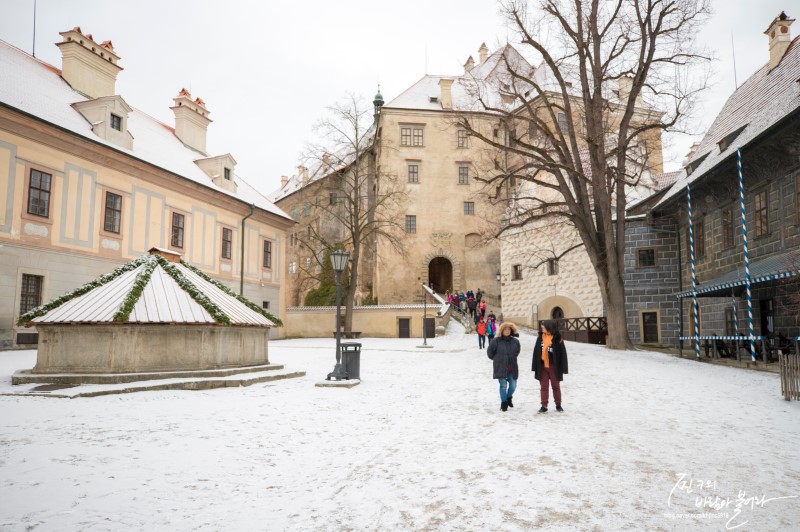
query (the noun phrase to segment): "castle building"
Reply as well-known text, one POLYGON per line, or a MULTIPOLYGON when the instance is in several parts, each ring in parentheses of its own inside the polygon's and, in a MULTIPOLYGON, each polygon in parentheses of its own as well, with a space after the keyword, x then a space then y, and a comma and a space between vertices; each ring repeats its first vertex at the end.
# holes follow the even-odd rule
POLYGON ((0 347, 31 345, 39 340, 35 329, 16 326, 19 315, 157 247, 172 249, 193 265, 277 315, 283 314, 283 271, 287 231, 295 224, 287 215, 236 174, 236 161, 231 154, 211 155, 205 145, 211 118, 206 102, 183 89, 173 99, 174 125, 165 125, 130 105, 115 89, 121 59, 110 40, 99 42, 77 27, 61 33, 62 68, 49 65, 0 40, 0 190, 0 319, 0 347))

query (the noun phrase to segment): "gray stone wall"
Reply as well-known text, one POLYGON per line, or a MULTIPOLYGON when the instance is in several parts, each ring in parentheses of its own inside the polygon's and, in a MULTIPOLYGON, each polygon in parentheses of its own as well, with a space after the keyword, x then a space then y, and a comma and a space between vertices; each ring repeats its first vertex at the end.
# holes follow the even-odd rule
POLYGON ((678 284, 678 250, 676 225, 662 219, 655 224, 650 224, 646 219, 630 220, 626 223, 625 244, 625 270, 624 274, 627 324, 630 337, 634 344, 642 343, 640 320, 641 311, 658 311, 661 345, 677 345, 677 316, 679 305, 673 294, 679 291, 678 284), (639 249, 655 249, 656 266, 640 267, 638 261, 638 253, 639 249))

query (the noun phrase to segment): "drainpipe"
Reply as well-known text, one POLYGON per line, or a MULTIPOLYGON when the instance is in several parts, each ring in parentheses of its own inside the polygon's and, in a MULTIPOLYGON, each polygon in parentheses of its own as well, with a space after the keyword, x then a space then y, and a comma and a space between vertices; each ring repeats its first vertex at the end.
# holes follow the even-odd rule
POLYGON ((240 291, 239 295, 243 296, 244 268, 245 235, 245 221, 253 215, 255 206, 251 203, 249 214, 242 219, 241 226, 241 237, 240 235, 241 244, 240 265, 241 263, 240 274, 240 291))

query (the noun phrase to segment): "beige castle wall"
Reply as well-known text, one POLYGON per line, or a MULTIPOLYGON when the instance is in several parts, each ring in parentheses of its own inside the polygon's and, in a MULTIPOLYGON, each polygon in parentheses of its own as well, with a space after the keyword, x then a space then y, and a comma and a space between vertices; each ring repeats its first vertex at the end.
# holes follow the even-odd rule
MULTIPOLYGON (((398 223, 404 224, 406 215, 416 215, 416 233, 402 235, 404 255, 397 252, 384 241, 379 241, 376 280, 376 290, 380 304, 406 303, 417 297, 412 287, 428 280, 428 267, 431 260, 440 256, 450 261, 453 267, 453 289, 464 291, 479 288, 490 294, 500 294, 496 276, 500 262, 500 248, 496 239, 472 248, 466 242, 479 241, 496 228, 502 211, 488 202, 485 186, 474 178, 475 171, 482 171, 486 161, 486 149, 471 139, 468 148, 457 148, 457 131, 451 115, 441 112, 403 110, 384 108, 381 112, 381 149, 379 157, 379 171, 397 176, 405 185, 408 197, 404 207, 397 215, 398 223), (424 147, 401 146, 400 131, 402 124, 424 125, 424 147), (413 160, 420 166, 419 183, 407 183, 407 164, 413 160), (468 185, 458 184, 458 163, 466 163, 472 166, 468 185), (475 202, 475 216, 464 215, 464 201, 475 202)), ((441 292, 448 287, 434 287, 441 292)))
MULTIPOLYGON (((410 338, 422 338, 422 326, 425 309, 421 306, 417 308, 402 308, 356 307, 353 311, 353 331, 361 332, 364 337, 395 338, 399 336, 399 320, 403 318, 410 319, 410 338)), ((285 337, 318 338, 334 338, 336 314, 335 308, 323 307, 312 308, 306 307, 302 309, 292 308, 287 309, 284 321, 285 337)), ((436 316, 441 306, 429 305, 427 309, 427 318, 436 318, 436 326, 446 326, 449 320, 449 314, 443 317, 436 316)))
MULTIPOLYGON (((185 214, 184 248, 176 250, 188 261, 238 291, 240 274, 241 220, 250 211, 246 205, 187 180, 182 180, 89 143, 68 137, 54 141, 56 130, 10 113, 0 113, 0 262, 4 265, 0 272, 0 345, 10 345, 19 329, 14 325, 19 314, 19 297, 22 274, 44 275, 45 279, 44 303, 93 279, 97 271, 104 273, 143 254, 152 246, 170 248, 171 212, 185 214), (50 216, 45 218, 27 214, 28 181, 32 168, 52 174, 50 216), (106 233, 103 228, 105 196, 107 190, 122 196, 121 234, 106 233), (222 227, 233 230, 232 256, 230 260, 221 258, 222 227), (34 133, 24 136, 7 126, 13 119, 26 122, 34 133), (69 257, 55 262, 68 264, 66 272, 51 268, 53 257, 69 257)), ((269 300, 271 313, 279 316, 284 312, 283 283, 287 223, 272 222, 269 214, 257 213, 245 225, 245 295, 258 304, 269 300), (272 241, 273 253, 272 269, 262 268, 264 240, 272 241)))
POLYGON ((528 225, 525 230, 501 238, 503 319, 535 327, 538 320, 551 318, 551 311, 557 306, 562 307, 565 317, 603 316, 603 305, 597 278, 587 253, 581 248, 572 251, 559 260, 558 275, 548 276, 547 265, 543 261, 549 256, 560 253, 580 241, 574 229, 564 224, 542 223, 528 225), (523 265, 523 280, 512 280, 512 270, 514 264, 523 265))

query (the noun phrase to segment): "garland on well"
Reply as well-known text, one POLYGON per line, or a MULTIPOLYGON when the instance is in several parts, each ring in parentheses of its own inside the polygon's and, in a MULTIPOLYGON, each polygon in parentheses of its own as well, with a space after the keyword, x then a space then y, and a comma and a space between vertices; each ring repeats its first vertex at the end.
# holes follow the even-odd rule
POLYGON ((159 263, 168 275, 185 291, 212 316, 215 321, 221 324, 230 325, 230 318, 223 312, 221 308, 214 303, 190 281, 171 263, 162 257, 158 256, 159 263))
POLYGON ((206 281, 210 283, 229 295, 235 298, 250 309, 260 314, 268 319, 276 326, 283 326, 282 321, 277 317, 252 302, 246 298, 233 292, 230 288, 212 278, 194 266, 181 259, 181 264, 206 281))
POLYGON ((130 315, 134 307, 140 298, 145 288, 149 282, 152 274, 155 268, 159 263, 155 256, 148 256, 144 266, 137 276, 131 289, 118 310, 111 319, 115 322, 125 322, 129 321, 130 315))
POLYGON ((136 269, 148 261, 149 255, 145 255, 134 260, 119 267, 111 272, 100 277, 72 291, 67 293, 48 303, 37 307, 20 316, 17 322, 17 326, 23 326, 30 322, 34 319, 41 316, 71 300, 87 293, 93 289, 102 286, 119 277, 125 273, 136 269))

